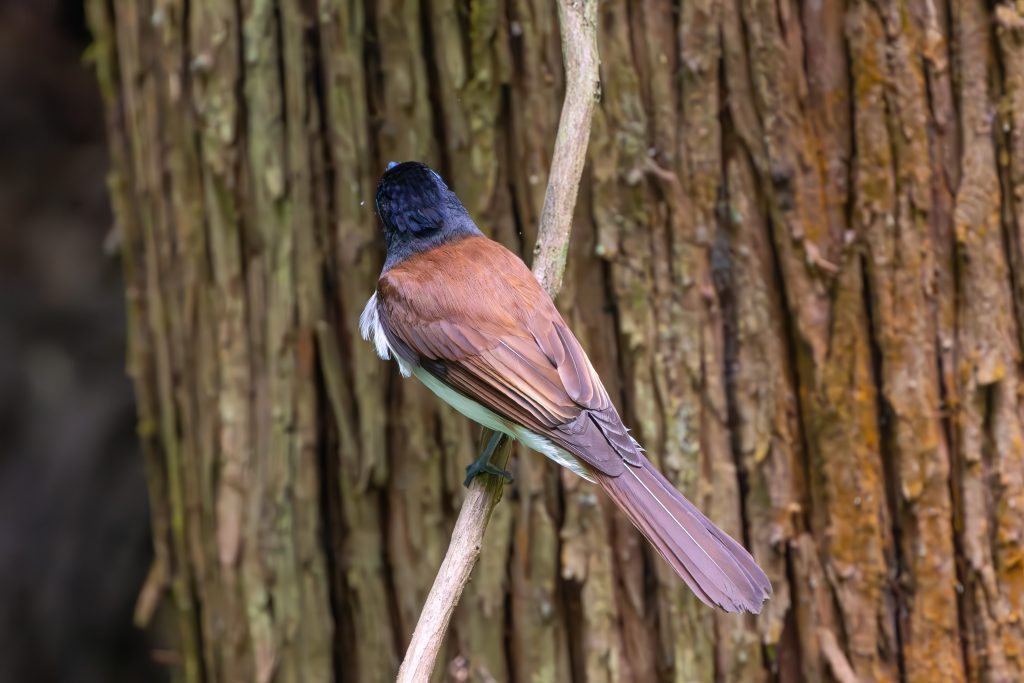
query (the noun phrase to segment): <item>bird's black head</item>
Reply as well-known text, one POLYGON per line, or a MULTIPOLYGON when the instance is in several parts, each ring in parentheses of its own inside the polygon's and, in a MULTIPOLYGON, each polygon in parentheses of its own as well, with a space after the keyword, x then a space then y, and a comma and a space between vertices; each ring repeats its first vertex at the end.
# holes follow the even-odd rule
POLYGON ((391 162, 378 184, 376 195, 377 212, 383 222, 387 251, 385 270, 409 257, 448 242, 468 236, 481 234, 457 196, 450 190, 438 174, 423 163, 409 161, 401 163, 391 162))

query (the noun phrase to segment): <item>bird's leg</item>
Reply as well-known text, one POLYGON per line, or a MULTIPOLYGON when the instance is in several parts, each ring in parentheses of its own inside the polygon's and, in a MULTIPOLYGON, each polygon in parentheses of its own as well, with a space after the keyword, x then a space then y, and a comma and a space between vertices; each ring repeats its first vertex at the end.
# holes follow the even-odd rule
POLYGON ((503 435, 499 432, 493 432, 486 446, 481 454, 476 461, 466 467, 466 471, 467 475, 463 485, 468 488, 475 477, 481 474, 486 473, 502 477, 510 484, 513 480, 511 473, 506 470, 501 469, 490 463, 490 459, 497 447, 503 435))

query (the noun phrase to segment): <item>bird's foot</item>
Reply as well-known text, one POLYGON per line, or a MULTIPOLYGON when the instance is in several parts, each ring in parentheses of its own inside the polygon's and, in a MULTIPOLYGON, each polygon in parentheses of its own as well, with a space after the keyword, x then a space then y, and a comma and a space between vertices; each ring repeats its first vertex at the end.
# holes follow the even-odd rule
POLYGON ((497 432, 493 432, 484 450, 475 462, 466 467, 467 478, 464 481, 464 485, 467 489, 475 477, 485 473, 503 477, 509 484, 514 480, 511 473, 490 463, 490 459, 500 442, 502 435, 497 432))
POLYGON ((511 483, 515 480, 510 472, 500 468, 488 462, 482 462, 478 460, 466 467, 466 478, 463 485, 468 488, 474 478, 482 474, 490 474, 504 478, 506 483, 511 483))

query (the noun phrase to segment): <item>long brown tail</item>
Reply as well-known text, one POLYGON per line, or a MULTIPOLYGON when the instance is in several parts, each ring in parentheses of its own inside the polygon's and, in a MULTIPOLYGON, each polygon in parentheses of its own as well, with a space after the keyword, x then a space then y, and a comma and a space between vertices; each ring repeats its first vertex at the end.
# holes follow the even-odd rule
POLYGON ((710 606, 716 606, 726 611, 759 613, 764 602, 772 593, 771 585, 766 575, 743 547, 715 525, 667 481, 645 457, 638 468, 627 464, 620 476, 610 477, 595 471, 594 475, 600 485, 701 600, 710 606))

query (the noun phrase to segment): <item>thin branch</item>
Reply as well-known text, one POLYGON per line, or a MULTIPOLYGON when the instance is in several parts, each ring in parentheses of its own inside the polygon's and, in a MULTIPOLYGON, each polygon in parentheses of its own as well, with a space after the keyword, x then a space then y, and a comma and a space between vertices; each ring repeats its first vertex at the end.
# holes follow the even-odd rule
MULTIPOLYGON (((597 0, 559 0, 558 8, 563 56, 566 73, 566 89, 534 254, 533 274, 553 299, 562 285, 575 204, 586 156, 594 106, 600 96, 599 61, 597 42, 597 0)), ((479 556, 484 533, 494 507, 501 498, 503 482, 499 476, 483 475, 474 478, 461 508, 447 552, 427 598, 398 675, 398 683, 421 683, 429 680, 455 608, 479 556)), ((504 439, 491 461, 501 468, 507 460, 511 445, 504 439)), ((480 444, 485 443, 491 434, 486 429, 480 444)))
POLYGON ((597 2, 590 0, 559 0, 558 7, 563 56, 566 73, 566 89, 539 227, 538 239, 534 251, 533 273, 553 299, 561 289, 575 204, 589 141, 593 109, 600 97, 599 58, 597 43, 597 2))

